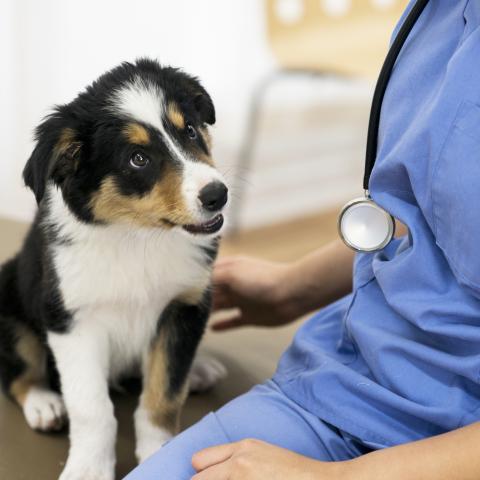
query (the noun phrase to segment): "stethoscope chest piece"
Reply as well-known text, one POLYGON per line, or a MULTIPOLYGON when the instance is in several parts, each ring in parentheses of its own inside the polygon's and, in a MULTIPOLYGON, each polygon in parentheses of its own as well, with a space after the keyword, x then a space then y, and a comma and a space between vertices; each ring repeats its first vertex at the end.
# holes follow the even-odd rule
POLYGON ((364 252, 372 252, 383 249, 393 238, 395 231, 395 222, 393 217, 386 211, 378 205, 367 195, 363 197, 355 199, 347 203, 342 209, 338 219, 338 227, 339 233, 342 239, 348 246, 354 250, 364 252))

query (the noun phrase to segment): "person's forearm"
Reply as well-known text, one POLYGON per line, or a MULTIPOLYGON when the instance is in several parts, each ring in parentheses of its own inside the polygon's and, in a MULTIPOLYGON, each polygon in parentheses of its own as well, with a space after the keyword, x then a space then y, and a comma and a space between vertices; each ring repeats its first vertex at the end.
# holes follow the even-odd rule
POLYGON ((289 300, 289 307, 297 317, 324 306, 340 298, 351 291, 352 285, 352 273, 354 253, 339 240, 337 240, 314 252, 304 257, 290 266, 283 287, 286 291, 285 295, 289 300))
POLYGON ((480 437, 480 422, 470 426, 435 437, 371 453, 339 465, 340 468, 347 467, 341 476, 346 480, 478 480, 480 476, 480 457, 479 453, 480 437))

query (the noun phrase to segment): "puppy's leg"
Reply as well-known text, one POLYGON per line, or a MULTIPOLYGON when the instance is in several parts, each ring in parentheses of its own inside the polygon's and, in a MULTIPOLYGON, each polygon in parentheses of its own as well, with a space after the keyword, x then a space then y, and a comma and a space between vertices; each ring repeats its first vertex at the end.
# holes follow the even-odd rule
POLYGON ((163 313, 159 323, 158 334, 150 349, 144 364, 144 385, 139 405, 135 414, 135 423, 137 439, 136 457, 141 462, 155 452, 174 434, 178 432, 180 411, 188 393, 188 374, 198 345, 204 331, 209 312, 210 296, 206 294, 194 305, 179 300, 172 302, 163 313))
POLYGON ((136 453, 137 459, 141 463, 158 449, 177 432, 179 425, 179 415, 180 409, 186 397, 186 389, 182 388, 174 392, 169 393, 169 375, 168 356, 166 350, 165 340, 160 336, 155 341, 150 350, 144 371, 144 386, 135 415, 136 445, 136 453))
POLYGON ((19 323, 2 317, 0 321, 0 376, 6 390, 23 410, 28 425, 33 429, 45 432, 59 430, 65 425, 66 413, 62 398, 59 394, 49 389, 46 368, 46 360, 47 354, 46 349, 37 336, 29 329, 19 323))
POLYGON ((115 460, 114 450, 117 427, 108 387, 109 355, 107 334, 98 326, 94 319, 90 318, 86 322, 76 321, 72 330, 67 333, 50 333, 48 338, 59 370, 62 390, 70 422, 70 448, 67 462, 59 480, 113 480, 115 460))

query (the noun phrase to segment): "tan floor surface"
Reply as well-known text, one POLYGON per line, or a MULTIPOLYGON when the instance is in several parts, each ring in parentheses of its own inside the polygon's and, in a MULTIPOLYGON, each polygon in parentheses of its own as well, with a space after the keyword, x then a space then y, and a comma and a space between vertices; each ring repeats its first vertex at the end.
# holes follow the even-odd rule
MULTIPOLYGON (((187 427, 210 411, 215 409, 272 375, 279 357, 290 341, 301 320, 289 326, 272 330, 248 328, 226 333, 207 333, 201 347, 201 351, 215 356, 226 364, 229 371, 229 377, 207 394, 189 396, 183 415, 182 428, 187 427)), ((68 443, 66 434, 45 435, 32 432, 25 423, 20 410, 0 394, 0 480, 54 480, 58 477, 67 454, 68 443)), ((225 239, 221 251, 221 255, 240 254, 249 254, 273 260, 290 261, 326 243, 336 236, 335 211, 329 214, 321 215, 241 234, 234 239, 225 239)), ((136 401, 133 396, 115 394, 114 398, 119 426, 117 449, 117 478, 121 478, 135 466, 132 416, 136 401)), ((14 222, 0 219, 0 263, 12 255, 18 248, 28 226, 14 222)))

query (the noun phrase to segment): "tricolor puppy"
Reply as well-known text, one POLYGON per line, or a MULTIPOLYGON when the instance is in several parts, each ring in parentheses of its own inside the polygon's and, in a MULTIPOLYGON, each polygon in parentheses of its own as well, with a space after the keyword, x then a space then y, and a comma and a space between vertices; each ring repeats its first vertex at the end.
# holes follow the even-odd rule
POLYGON ((178 429, 179 412, 189 389, 205 389, 225 374, 223 367, 213 360, 199 362, 193 360, 209 314, 211 270, 223 221, 222 211, 227 203, 227 188, 210 155, 210 137, 206 126, 215 123, 215 113, 211 98, 197 80, 176 69, 162 67, 155 61, 143 59, 133 64, 127 62, 103 75, 70 103, 57 107, 36 130, 36 146, 24 170, 25 183, 35 192, 39 210, 21 252, 0 270, 0 376, 4 389, 20 404, 30 427, 45 431, 61 428, 67 413, 70 425, 70 452, 61 480, 110 480, 114 477, 116 426, 108 385, 125 375, 142 374, 143 388, 135 415, 138 460, 142 461, 156 450, 178 429))

